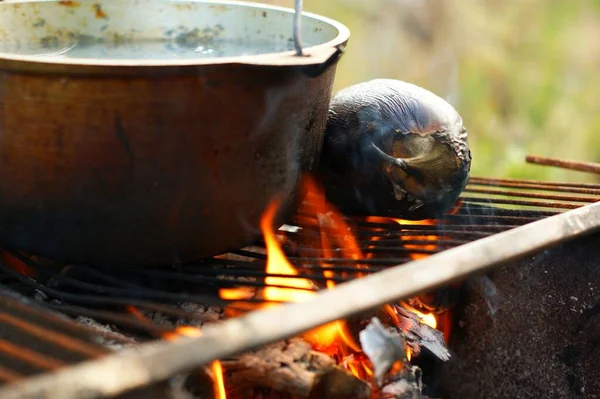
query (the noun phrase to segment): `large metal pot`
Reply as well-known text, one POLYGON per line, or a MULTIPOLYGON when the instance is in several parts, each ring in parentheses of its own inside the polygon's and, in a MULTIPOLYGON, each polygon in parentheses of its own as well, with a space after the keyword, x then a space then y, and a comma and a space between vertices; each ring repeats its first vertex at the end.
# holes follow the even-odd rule
POLYGON ((92 1, 23 1, 0 3, 0 245, 66 261, 119 264, 155 264, 209 256, 244 245, 259 235, 259 216, 275 196, 281 197, 285 211, 292 209, 300 174, 313 168, 320 151, 337 58, 350 33, 338 23, 306 12, 303 17, 304 57, 296 57, 291 45, 293 10, 236 2, 140 0, 130 1, 96 0, 92 1), (165 53, 142 52, 126 57, 112 50, 112 58, 85 54, 76 58, 55 54, 67 51, 73 44, 105 46, 116 41, 138 43, 164 38, 165 53), (222 40, 236 40, 251 50, 255 39, 281 50, 271 54, 201 58, 190 58, 189 45, 197 46, 200 52, 222 40))

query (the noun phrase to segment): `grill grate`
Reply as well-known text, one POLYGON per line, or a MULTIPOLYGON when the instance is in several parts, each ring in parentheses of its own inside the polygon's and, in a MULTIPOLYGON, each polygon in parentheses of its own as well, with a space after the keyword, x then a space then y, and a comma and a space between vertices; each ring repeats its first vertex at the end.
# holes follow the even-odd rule
MULTIPOLYGON (((64 265, 39 261, 16 251, 8 251, 13 258, 10 262, 0 262, 0 282, 3 287, 24 295, 41 299, 37 304, 73 317, 86 316, 115 327, 142 341, 161 337, 173 330, 173 324, 159 324, 138 315, 133 309, 147 313, 158 313, 179 322, 199 325, 215 317, 201 312, 188 312, 180 303, 219 308, 231 303, 220 298, 218 294, 220 288, 258 289, 265 286, 265 278, 270 276, 289 277, 285 275, 270 275, 265 272, 266 259, 264 242, 211 259, 157 268, 134 268, 94 267, 87 265, 64 265)), ((315 290, 325 288, 327 279, 339 283, 358 277, 357 273, 372 273, 410 261, 417 254, 425 256, 442 251, 571 209, 600 200, 600 184, 553 183, 523 180, 478 178, 473 177, 458 208, 433 224, 401 225, 388 218, 350 217, 346 219, 366 259, 339 258, 342 248, 337 246, 327 258, 316 243, 321 232, 306 220, 311 215, 298 213, 277 233, 284 243, 283 248, 290 262, 299 272, 293 278, 306 278, 315 282, 315 290), (334 276, 325 273, 335 271, 334 276)), ((3 300, 0 309, 0 326, 4 332, 0 341, 0 381, 7 382, 102 354, 107 351, 97 342, 98 332, 53 315, 48 315, 36 307, 20 304, 14 299, 3 300), (35 325, 41 326, 49 333, 44 336, 34 333, 35 325), (19 348, 20 358, 15 361, 15 347, 19 348), (29 357, 23 347, 30 348, 33 357, 29 357)), ((260 297, 235 302, 261 302, 260 297)))
POLYGON ((94 331, 25 301, 16 299, 6 292, 0 292, 0 382, 10 382, 31 375, 53 370, 91 358, 97 358, 109 352, 101 343, 102 337, 94 331))

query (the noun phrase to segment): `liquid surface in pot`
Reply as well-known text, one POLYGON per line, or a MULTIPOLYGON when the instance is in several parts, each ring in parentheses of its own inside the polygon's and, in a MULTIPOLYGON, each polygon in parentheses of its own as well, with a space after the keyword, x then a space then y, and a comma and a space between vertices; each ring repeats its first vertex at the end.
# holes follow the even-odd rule
POLYGON ((23 55, 57 58, 117 59, 162 59, 183 58, 187 59, 225 57, 256 55, 288 51, 293 50, 293 42, 284 40, 279 41, 257 40, 241 39, 243 40, 222 40, 206 42, 202 41, 168 40, 153 40, 114 42, 81 40, 68 43, 61 42, 23 43, 14 43, 8 42, 0 43, 0 52, 23 55))

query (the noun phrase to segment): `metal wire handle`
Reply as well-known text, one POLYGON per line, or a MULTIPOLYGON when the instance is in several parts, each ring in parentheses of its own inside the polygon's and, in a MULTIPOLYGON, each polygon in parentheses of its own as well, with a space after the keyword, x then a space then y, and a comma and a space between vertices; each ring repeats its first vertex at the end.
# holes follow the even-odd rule
POLYGON ((303 56, 301 32, 302 22, 302 16, 303 0, 295 0, 295 11, 293 25, 293 37, 294 45, 296 52, 296 56, 303 56))

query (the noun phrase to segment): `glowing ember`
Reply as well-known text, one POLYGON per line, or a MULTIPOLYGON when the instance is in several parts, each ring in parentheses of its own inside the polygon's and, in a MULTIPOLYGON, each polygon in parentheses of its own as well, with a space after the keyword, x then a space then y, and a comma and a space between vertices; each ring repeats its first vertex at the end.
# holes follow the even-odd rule
POLYGON ((202 335, 201 330, 195 327, 189 326, 180 326, 173 332, 167 333, 163 335, 164 340, 174 341, 182 336, 191 337, 198 337, 202 335))
POLYGON ((128 306, 127 305, 126 310, 133 315, 138 319, 143 321, 147 321, 147 319, 136 307, 132 306, 128 306))
POLYGON ((219 296, 220 294, 221 299, 233 301, 244 300, 251 298, 256 294, 256 290, 252 288, 248 287, 239 287, 241 288, 230 289, 224 288, 219 291, 219 296))
MULTIPOLYGON (((402 301, 402 306, 407 310, 415 314, 419 317, 421 323, 425 324, 435 329, 437 328, 437 320, 436 316, 432 313, 427 314, 419 311, 402 301)), ((385 305, 383 308, 384 312, 390 316, 396 325, 400 325, 400 321, 396 312, 390 305, 385 305)), ((409 362, 412 358, 412 353, 411 349, 407 345, 406 352, 406 357, 409 362)))
POLYGON ((23 261, 14 256, 7 251, 3 250, 0 250, 0 262, 4 265, 9 267, 20 274, 26 276, 33 278, 37 278, 37 271, 29 266, 23 261))

